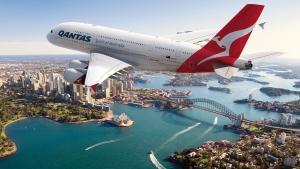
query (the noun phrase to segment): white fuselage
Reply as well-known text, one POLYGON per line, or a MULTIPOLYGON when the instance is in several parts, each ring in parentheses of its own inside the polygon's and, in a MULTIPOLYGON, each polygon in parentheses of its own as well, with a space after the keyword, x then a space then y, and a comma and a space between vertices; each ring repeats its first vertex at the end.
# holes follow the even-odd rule
POLYGON ((47 37, 50 42, 58 46, 87 53, 100 53, 120 60, 140 69, 144 70, 167 71, 176 71, 186 59, 200 49, 200 46, 184 42, 179 42, 163 38, 125 31, 81 23, 69 22, 60 24, 48 33, 47 37))

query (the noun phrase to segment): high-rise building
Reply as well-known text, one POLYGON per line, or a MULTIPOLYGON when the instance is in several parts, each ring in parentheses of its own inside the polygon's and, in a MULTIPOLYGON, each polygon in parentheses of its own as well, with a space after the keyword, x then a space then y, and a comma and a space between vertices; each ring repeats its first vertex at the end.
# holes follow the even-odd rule
POLYGON ((39 88, 39 83, 38 82, 34 82, 33 85, 33 92, 36 92, 34 93, 38 92, 39 88))
POLYGON ((85 95, 84 92, 84 86, 82 85, 77 85, 77 87, 80 99, 78 99, 82 101, 83 100, 85 95))
POLYGON ((124 92, 124 85, 123 81, 120 81, 119 84, 119 92, 122 93, 124 92))
POLYGON ((91 95, 92 93, 91 92, 91 88, 87 86, 85 86, 85 100, 87 103, 94 104, 93 99, 91 95))
POLYGON ((123 81, 123 86, 124 84, 123 88, 124 86, 124 90, 128 90, 128 81, 126 80, 127 81, 123 81))
POLYGON ((117 95, 117 88, 114 84, 112 87, 112 91, 111 89, 112 93, 111 91, 112 95, 111 94, 112 97, 117 95))
POLYGON ((45 81, 46 77, 45 79, 45 74, 44 74, 40 72, 38 72, 37 75, 37 79, 39 84, 43 84, 46 83, 46 79, 45 81))
POLYGON ((128 84, 128 90, 133 90, 133 81, 130 80, 128 84))
POLYGON ((44 84, 41 84, 42 94, 45 95, 50 94, 50 92, 47 92, 46 87, 46 83, 42 83, 44 84))
POLYGON ((108 98, 110 97, 110 88, 105 88, 104 92, 105 90, 105 97, 108 98))
POLYGON ((57 90, 59 94, 64 94, 65 92, 65 88, 64 81, 61 77, 57 77, 57 90))
POLYGON ((4 81, 1 77, 0 80, 0 87, 3 85, 4 81))

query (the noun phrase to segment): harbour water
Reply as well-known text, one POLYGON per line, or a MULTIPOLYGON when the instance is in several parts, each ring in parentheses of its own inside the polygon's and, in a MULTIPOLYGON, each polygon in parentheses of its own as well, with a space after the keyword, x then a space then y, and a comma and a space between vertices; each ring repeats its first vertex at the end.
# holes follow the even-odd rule
MULTIPOLYGON (((185 110, 181 112, 176 112, 161 111, 155 108, 139 108, 125 105, 113 104, 113 111, 117 114, 124 112, 135 121, 134 125, 128 128, 119 128, 106 124, 91 123, 77 124, 63 124, 42 118, 35 118, 23 120, 15 123, 7 127, 6 132, 9 137, 17 144, 18 149, 17 153, 9 157, 0 159, 0 169, 44 169, 48 168, 63 169, 83 169, 87 168, 92 169, 112 169, 155 168, 149 158, 148 151, 153 150, 156 157, 163 166, 167 168, 177 168, 177 166, 163 160, 166 157, 175 151, 179 151, 185 148, 197 146, 206 141, 211 140, 219 140, 223 139, 232 140, 239 138, 239 136, 228 131, 223 130, 223 125, 231 122, 226 118, 199 110, 185 110)), ((274 100, 285 101, 297 99, 300 96, 291 95, 274 98, 270 98, 259 92, 259 88, 263 86, 257 83, 246 81, 233 83, 226 86, 232 90, 232 94, 228 94, 220 92, 208 91, 208 86, 223 86, 214 81, 210 81, 207 87, 169 87, 163 86, 163 83, 171 77, 161 74, 154 74, 155 77, 149 76, 150 83, 138 84, 135 87, 185 89, 192 90, 191 98, 207 98, 212 99, 224 104, 237 113, 245 113, 247 118, 251 119, 274 118, 278 117, 277 113, 258 111, 247 105, 241 105, 233 103, 234 100, 246 98, 251 92, 254 98, 260 100, 274 100)), ((268 86, 285 88, 294 90, 298 90, 292 87, 294 80, 286 80, 269 74, 268 76, 255 79, 271 82, 268 86)))

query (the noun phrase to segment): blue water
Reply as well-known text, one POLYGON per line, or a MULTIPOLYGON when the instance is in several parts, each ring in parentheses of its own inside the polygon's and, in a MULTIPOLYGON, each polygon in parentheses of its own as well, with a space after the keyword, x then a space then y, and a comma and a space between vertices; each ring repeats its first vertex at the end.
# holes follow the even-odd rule
MULTIPOLYGON (((77 124, 63 124, 55 122, 42 118, 33 118, 17 122, 7 127, 6 131, 9 137, 16 142, 18 149, 16 154, 0 160, 0 169, 44 169, 48 168, 63 169, 83 169, 87 168, 92 169, 113 169, 154 168, 149 159, 148 152, 153 149, 159 161, 167 168, 178 168, 172 164, 164 161, 163 159, 175 151, 179 151, 185 148, 190 147, 197 146, 208 140, 219 140, 223 139, 232 140, 236 140, 239 136, 228 131, 223 131, 223 125, 231 122, 227 119, 219 116, 217 125, 212 124, 217 116, 200 110, 187 110, 177 113, 164 111, 160 111, 154 108, 150 108, 142 109, 118 104, 114 104, 113 109, 116 114, 124 112, 136 122, 131 128, 119 128, 104 124, 93 123, 77 124)), ((245 113, 247 118, 253 119, 272 118, 278 118, 278 113, 258 111, 247 105, 241 105, 233 103, 233 100, 246 98, 252 92, 255 99, 262 100, 276 100, 285 101, 297 99, 300 96, 292 95, 274 98, 270 98, 259 92, 260 84, 245 81, 241 82, 233 83, 227 86, 232 89, 232 94, 210 91, 205 87, 170 87, 177 89, 187 89, 192 90, 191 98, 200 97, 206 97, 221 102, 237 113, 245 113)), ((144 84, 137 84, 136 87, 159 88, 166 88, 162 84, 171 77, 161 74, 156 74, 155 77, 149 77, 152 82, 144 84)), ((271 82, 270 86, 281 87, 296 90, 292 87, 294 80, 284 80, 278 77, 271 75, 259 78, 271 82)), ((223 86, 212 80, 208 85, 219 86, 223 86)))

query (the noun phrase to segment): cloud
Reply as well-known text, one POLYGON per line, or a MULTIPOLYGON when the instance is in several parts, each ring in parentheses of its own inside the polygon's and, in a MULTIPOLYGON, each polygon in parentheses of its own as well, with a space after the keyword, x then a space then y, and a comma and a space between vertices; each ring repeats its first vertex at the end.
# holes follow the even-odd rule
POLYGON ((300 52, 298 49, 299 44, 300 34, 296 33, 300 29, 299 25, 295 24, 290 24, 292 25, 285 25, 280 28, 274 28, 266 26, 265 30, 263 30, 256 28, 253 32, 246 46, 244 53, 250 54, 251 53, 269 51, 277 51, 286 53, 288 57, 300 57, 300 52))

